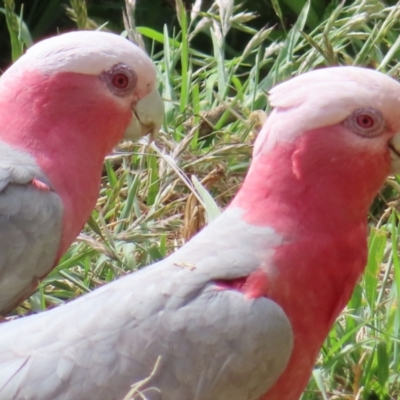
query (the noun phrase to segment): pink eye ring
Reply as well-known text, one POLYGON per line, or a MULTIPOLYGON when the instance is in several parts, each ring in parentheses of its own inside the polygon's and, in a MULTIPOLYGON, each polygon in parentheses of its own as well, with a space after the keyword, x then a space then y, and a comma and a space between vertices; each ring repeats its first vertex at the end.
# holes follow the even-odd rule
POLYGON ((386 123, 382 113, 378 110, 374 108, 361 108, 356 110, 349 116, 343 121, 343 125, 350 130, 360 136, 368 138, 372 138, 383 134, 386 129, 386 123))
POLYGON ((360 128, 365 129, 369 129, 373 128, 375 123, 374 118, 367 114, 362 114, 360 115, 359 115, 355 118, 356 122, 360 128))
POLYGON ((112 83, 115 87, 119 89, 123 89, 127 88, 130 82, 130 81, 129 77, 125 74, 121 72, 120 73, 116 73, 112 78, 112 83))
POLYGON ((101 73, 100 78, 107 86, 110 91, 115 95, 119 97, 123 97, 127 96, 132 95, 136 86, 137 81, 137 77, 134 71, 127 65, 120 63, 115 65, 108 70, 101 73))

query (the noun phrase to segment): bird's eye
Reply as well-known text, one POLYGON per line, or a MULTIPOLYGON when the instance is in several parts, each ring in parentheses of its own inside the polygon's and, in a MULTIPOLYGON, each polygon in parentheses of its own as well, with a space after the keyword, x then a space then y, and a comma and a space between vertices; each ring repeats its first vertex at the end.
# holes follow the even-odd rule
POLYGON ((372 108, 362 108, 354 111, 343 123, 344 127, 345 126, 357 134, 364 137, 375 137, 380 135, 384 132, 386 124, 383 116, 379 110, 372 108))
POLYGON ((116 88, 120 89, 124 89, 128 87, 129 83, 129 77, 124 73, 116 73, 112 78, 112 83, 116 88))
POLYGON ((373 128, 375 123, 374 118, 367 114, 361 114, 356 117, 356 121, 359 127, 365 129, 369 129, 373 128))
POLYGON ((111 68, 103 72, 100 76, 101 80, 106 83, 107 86, 112 93, 120 97, 128 96, 128 95, 132 94, 137 82, 137 77, 134 71, 128 66, 124 64, 120 63, 115 65, 111 68))

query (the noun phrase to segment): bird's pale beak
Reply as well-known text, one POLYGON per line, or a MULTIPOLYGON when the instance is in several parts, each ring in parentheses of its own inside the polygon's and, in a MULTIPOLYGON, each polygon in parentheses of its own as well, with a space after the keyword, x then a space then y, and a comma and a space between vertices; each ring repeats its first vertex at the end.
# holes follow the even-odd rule
POLYGON ((155 139, 163 123, 164 111, 164 105, 160 95, 157 89, 153 89, 149 94, 138 102, 133 109, 133 114, 130 122, 124 134, 124 138, 130 140, 137 140, 150 133, 151 140, 155 139))
POLYGON ((400 174, 400 133, 398 133, 393 136, 388 145, 390 150, 391 160, 392 172, 395 174, 400 174))

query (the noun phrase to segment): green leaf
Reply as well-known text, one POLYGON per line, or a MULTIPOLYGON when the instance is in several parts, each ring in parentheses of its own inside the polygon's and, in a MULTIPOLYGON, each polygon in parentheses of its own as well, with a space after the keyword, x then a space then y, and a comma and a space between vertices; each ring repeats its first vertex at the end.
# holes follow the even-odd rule
POLYGON ((389 376, 389 362, 386 343, 384 341, 380 341, 377 346, 377 377, 380 384, 382 388, 384 388, 388 380, 389 376))
POLYGON ((207 222, 210 223, 218 217, 221 213, 220 209, 209 193, 202 185, 198 180, 194 174, 192 180, 193 184, 201 199, 204 206, 207 218, 207 222))

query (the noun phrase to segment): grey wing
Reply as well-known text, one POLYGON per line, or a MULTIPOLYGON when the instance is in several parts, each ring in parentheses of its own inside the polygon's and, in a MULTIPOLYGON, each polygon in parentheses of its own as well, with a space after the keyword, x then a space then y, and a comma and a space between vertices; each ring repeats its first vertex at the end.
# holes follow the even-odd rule
MULTIPOLYGON (((158 328, 157 342, 162 344, 147 343, 151 351, 142 351, 143 358, 151 353, 152 365, 155 365, 156 355, 160 356, 159 364, 152 379, 143 386, 143 392, 149 400, 189 399, 200 400, 258 400, 274 384, 285 368, 291 354, 293 337, 291 326, 282 309, 269 299, 263 298, 248 300, 240 293, 233 290, 220 290, 210 284, 194 301, 175 312, 165 312, 158 328), (166 340, 162 332, 169 332, 166 340)), ((154 332, 152 321, 147 321, 140 327, 145 332, 154 332)), ((135 352, 140 352, 141 348, 136 348, 135 352)), ((150 372, 147 364, 147 375, 150 372)))
POLYGON ((0 142, 0 314, 7 313, 18 304, 19 300, 28 296, 36 287, 38 278, 43 277, 51 269, 54 264, 61 237, 62 217, 63 210, 61 201, 56 193, 51 190, 51 185, 30 156, 20 152, 0 142), (37 186, 31 183, 36 180, 37 186))
POLYGON ((239 292, 226 290, 222 291, 209 283, 197 296, 187 303, 179 297, 171 296, 163 307, 164 295, 149 296, 147 290, 142 291, 133 286, 136 295, 115 287, 103 292, 97 299, 87 296, 84 302, 77 302, 40 315, 2 324, 0 328, 0 399, 81 400, 92 398, 108 400, 123 399, 132 386, 147 379, 155 368, 153 377, 139 387, 148 400, 169 400, 182 399, 205 400, 256 400, 271 387, 285 368, 292 349, 292 331, 289 321, 278 305, 265 298, 248 300, 239 292), (141 300, 142 296, 149 302, 155 301, 150 307, 141 300), (131 305, 131 310, 126 308, 127 303, 131 305))
MULTIPOLYGON (((287 365, 293 347, 293 335, 290 323, 282 309, 268 298, 249 299, 237 290, 222 290, 214 281, 216 276, 221 277, 225 266, 229 272, 223 251, 220 260, 220 267, 215 276, 208 266, 217 262, 217 250, 209 252, 204 249, 204 236, 194 241, 168 259, 105 286, 65 306, 34 316, 0 325, 0 399, 81 400, 92 398, 108 400, 123 399, 133 385, 138 384, 138 388, 147 400, 174 400, 178 399, 203 400, 256 400, 272 386, 287 365), (182 267, 175 262, 182 257, 197 265, 193 268, 182 267)), ((211 235, 209 243, 217 243, 219 238, 211 235)), ((255 254, 251 247, 241 251, 255 254)), ((247 257, 238 255, 244 264, 247 257)), ((143 399, 138 395, 133 399, 143 399)))

